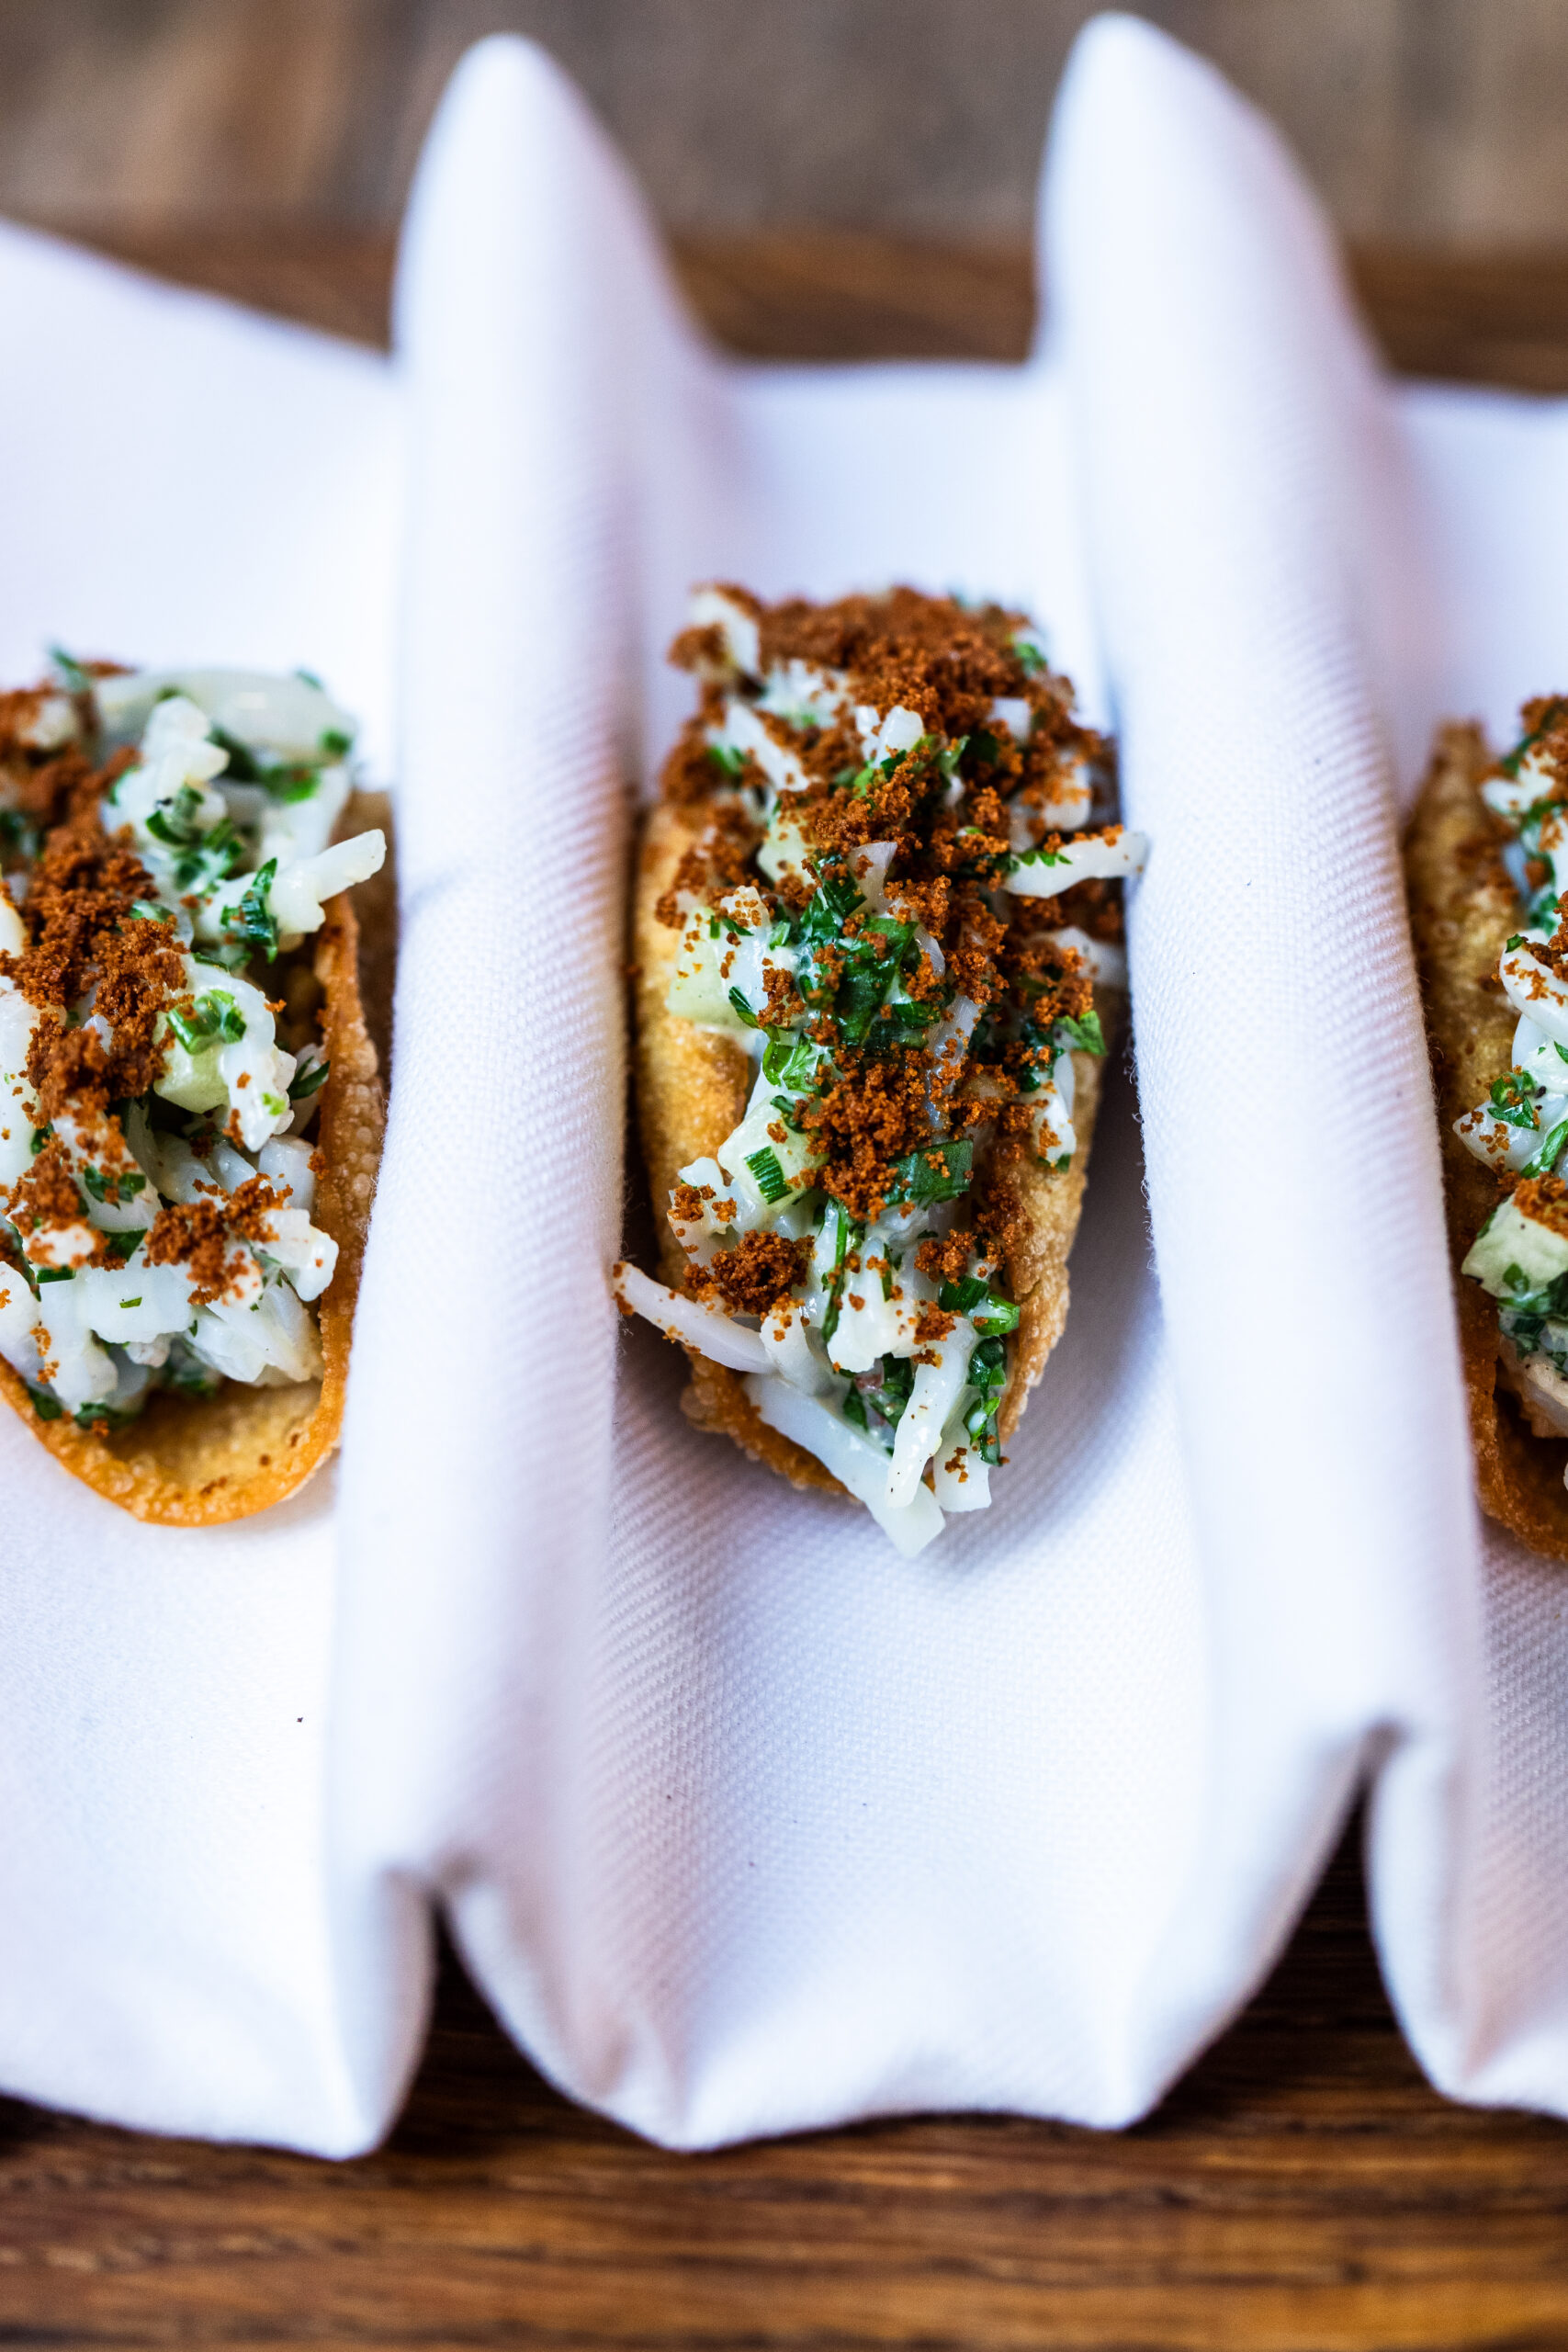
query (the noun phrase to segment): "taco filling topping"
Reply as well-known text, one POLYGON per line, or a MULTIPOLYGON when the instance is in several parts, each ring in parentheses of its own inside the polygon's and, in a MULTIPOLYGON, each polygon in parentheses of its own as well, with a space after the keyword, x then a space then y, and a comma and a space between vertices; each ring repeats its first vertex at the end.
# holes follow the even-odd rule
POLYGON ((702 701, 668 762, 663 788, 693 836, 658 914, 680 937, 668 1010, 740 1046, 753 1069, 745 1116, 714 1154, 682 1169, 667 1210, 687 1265, 679 1293, 626 1266, 616 1271, 622 1305, 740 1374, 761 1419, 818 1458, 908 1552, 931 1540, 947 1511, 986 1507, 1019 1306, 1003 1276, 1021 1206, 1010 1172, 1025 1159, 1065 1175, 1075 1156, 1073 1054, 1105 1051, 1094 984, 1122 984, 1121 878, 1141 868, 1145 842, 1111 820, 1109 747, 1074 718, 1070 684, 1051 673, 1040 639, 1022 615, 897 590, 883 597, 766 607, 739 589, 702 590, 671 657, 699 679, 702 701))
POLYGON ((333 1279, 336 1244, 310 1222, 318 1167, 308 1134, 329 1069, 314 1041, 319 994, 303 943, 322 925, 324 902, 380 867, 386 844, 379 831, 333 842, 351 786, 352 723, 313 679, 231 672, 122 673, 59 658, 55 683, 0 696, 0 1354, 26 1383, 40 1417, 118 1427, 161 1386, 205 1396, 224 1379, 265 1386, 318 1378, 322 1362, 312 1303, 333 1279))
POLYGON ((1497 1300, 1503 1364, 1538 1434, 1568 1434, 1568 1187, 1559 1171, 1568 1142, 1568 923, 1560 902, 1568 886, 1568 698, 1541 698, 1524 706, 1522 737, 1481 785, 1481 797, 1506 833, 1500 854, 1518 896, 1517 929, 1506 940, 1497 967, 1500 988, 1517 1015, 1509 1068, 1494 1080, 1485 1100, 1456 1120, 1454 1131, 1475 1157, 1494 1170, 1506 1189, 1464 1260, 1461 1271, 1497 1300))

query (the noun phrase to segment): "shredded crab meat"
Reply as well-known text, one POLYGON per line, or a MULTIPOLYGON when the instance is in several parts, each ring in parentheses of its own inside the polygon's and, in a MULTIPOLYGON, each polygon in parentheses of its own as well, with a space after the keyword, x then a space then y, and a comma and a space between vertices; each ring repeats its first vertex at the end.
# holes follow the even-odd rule
POLYGON ((939 1533, 944 1514, 987 1508, 1019 1306, 1004 1280, 1009 1237, 999 1194, 975 1182, 984 1154, 1029 1154, 1049 1174, 1066 1173, 1076 1156, 1073 1055, 1105 1049, 1095 990, 1124 982, 1119 886, 1145 865, 1148 842, 1113 820, 1109 748, 1075 717, 1069 684, 1051 673, 1039 636, 1021 616, 894 591, 885 598, 767 608, 736 587, 699 590, 675 653, 698 677, 702 701, 671 762, 671 795, 702 817, 659 916, 677 935, 668 1011, 740 1046, 752 1065, 743 1114, 715 1151, 682 1169, 667 1213, 686 1269, 683 1291, 620 1268, 617 1297, 682 1343, 740 1374, 764 1423, 819 1460, 907 1552, 939 1533), (1061 899, 1045 919, 1031 901, 1061 899))
POLYGON ((0 924, 0 1353, 30 1387, 39 1414, 107 1428, 134 1414, 161 1385, 205 1396, 223 1378, 262 1386, 319 1378, 322 1359, 313 1308, 335 1273, 337 1245, 312 1220, 316 1178, 306 1127, 329 1069, 318 1046, 285 1047, 269 984, 276 957, 321 927, 327 900, 381 865, 386 844, 378 831, 332 842, 352 783, 353 724, 313 680, 234 671, 107 673, 66 662, 63 690, 6 699, 19 719, 1 740, 0 924))

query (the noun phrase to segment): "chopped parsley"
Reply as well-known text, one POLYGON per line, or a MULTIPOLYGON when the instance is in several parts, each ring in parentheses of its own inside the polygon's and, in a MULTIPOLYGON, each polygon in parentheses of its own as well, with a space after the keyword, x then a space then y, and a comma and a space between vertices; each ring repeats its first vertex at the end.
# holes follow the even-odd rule
POLYGON ((914 1150, 894 1164, 892 1186, 887 1194, 888 1206, 926 1205, 958 1197, 967 1189, 973 1174, 973 1145, 968 1138, 936 1141, 914 1150))

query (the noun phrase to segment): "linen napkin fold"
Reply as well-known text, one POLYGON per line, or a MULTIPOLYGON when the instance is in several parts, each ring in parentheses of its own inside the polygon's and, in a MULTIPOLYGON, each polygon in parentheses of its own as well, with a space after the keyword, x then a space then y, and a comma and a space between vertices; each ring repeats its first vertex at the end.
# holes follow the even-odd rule
MULTIPOLYGON (((0 1413, 0 2080, 7 2091, 157 2130, 281 2140, 330 2150, 362 2142, 372 2121, 355 2109, 343 2067, 324 1883, 325 1738, 334 1551, 332 1476, 264 1519, 229 1529, 181 1532, 143 1528, 67 1477, 8 1408, 0 1413)), ((368 757, 383 775, 389 752, 398 423, 386 364, 375 356, 137 277, 30 232, 0 225, 0 462, 8 559, 0 571, 0 678, 38 676, 48 643, 130 660, 318 664, 365 720, 368 757)))
POLYGON ((1430 1817, 1465 1805, 1456 1743, 1479 1702, 1480 1634, 1467 1437, 1451 1327, 1436 1133, 1393 819, 1393 761, 1427 733, 1417 513, 1393 406, 1352 322, 1325 227, 1272 133, 1210 69, 1134 19, 1106 17, 1081 40, 1060 103, 1044 220, 1056 334, 1072 390, 1099 610, 1116 698, 1127 814, 1156 844, 1130 915, 1135 1032, 1153 1232, 1207 1577, 1213 1743, 1201 1852, 1157 1973, 1175 1998, 1162 2030, 1173 2055, 1200 2019, 1215 2022, 1234 1894, 1250 1884, 1264 1951, 1321 1849, 1341 1794, 1374 1751, 1386 1751, 1374 1809, 1377 1902, 1388 1934, 1417 1916, 1438 1935, 1459 1860, 1430 1817))
POLYGON ((5 235, 0 258, 16 364, 0 377, 0 446, 28 559, 0 582, 0 644, 22 671, 45 629, 141 655, 319 661, 388 741, 392 541, 400 511, 402 950, 394 1102, 338 1483, 232 1536, 153 1537, 63 1483, 18 1427, 6 1437, 0 1675, 0 2081, 130 2121, 348 2152, 386 2128, 420 2044, 434 1902, 510 2030, 573 2093, 679 2146, 919 2106, 999 2107, 1115 2124, 1143 2111, 1268 1968, 1361 1772, 1375 1770, 1371 1886, 1386 1969, 1423 2062, 1460 2094, 1567 2106, 1568 1831, 1556 1574, 1475 1533, 1452 1342, 1429 1101, 1393 852, 1393 807, 1433 718, 1472 697, 1496 720, 1551 645, 1538 605, 1568 590, 1541 547, 1541 484, 1568 483, 1568 413, 1381 384, 1342 298, 1324 231, 1274 135, 1204 66, 1133 19, 1100 19, 1079 44, 1059 106, 1044 210, 1047 341, 1027 367, 763 370, 721 363, 685 322, 626 176, 568 84, 526 43, 487 42, 461 67, 431 137, 407 228, 396 369, 5 235), (1129 817, 1155 837, 1131 919, 1141 1131, 1125 1076, 1111 1084, 1073 1269, 1074 1311, 987 1512, 903 1563, 851 1511, 788 1490, 680 1419, 678 1363, 651 1331, 617 1331, 602 1277, 622 1231, 622 886, 632 783, 649 786, 683 705, 661 658, 692 581, 718 574, 822 595, 897 576, 1031 605, 1097 720, 1119 727, 1129 817), (62 460, 42 353, 141 352, 67 470, 81 560, 66 562, 35 477, 62 460), (255 560, 192 575, 169 514, 239 531, 255 560))
MULTIPOLYGON (((465 65, 430 147, 401 305, 417 447, 408 663, 411 929, 400 1011, 422 1078, 505 1106, 469 1160, 475 1255, 427 1310, 478 1380, 435 1416, 417 1387, 391 1395, 421 1209, 398 1221, 412 1168, 439 1166, 436 1138, 402 1129, 370 1270, 351 1454, 343 1737, 352 1879, 407 1869, 445 1894, 467 1956, 517 2036, 573 2092, 680 2145, 920 2105, 1011 2106, 1115 2123, 1145 2109, 1267 1967, 1373 1748, 1393 1745, 1381 1816, 1455 1779, 1472 1540, 1424 1057, 1392 831, 1382 690, 1416 628, 1395 594, 1401 499, 1388 407, 1342 305, 1323 233, 1270 134, 1175 47, 1111 19, 1081 46, 1062 101, 1047 206, 1052 342, 1025 370, 745 371, 717 364, 682 325, 620 171, 552 67, 519 43, 489 43, 465 65), (690 582, 716 573, 826 594, 895 575, 1017 595, 1081 647, 1083 530, 1124 741, 1130 814, 1156 838, 1133 933, 1140 1075, 1165 1318, 1150 1283, 1125 1097, 1098 1144, 1068 1336, 1032 1408, 997 1505, 915 1564, 895 1562, 867 1522, 785 1488, 679 1421, 671 1359, 650 1333, 624 1336, 613 1423, 599 1294, 618 1140, 608 901, 583 844, 620 838, 610 716, 642 695, 645 779, 674 721, 655 668, 690 582), (446 821, 457 769, 485 811, 485 900, 511 951, 457 1040, 434 975, 472 969, 473 933, 423 951, 426 908, 454 888, 446 821), (1411 1179, 1369 1203, 1358 1105, 1369 1087, 1411 1179), (509 1192, 550 1204, 546 1262, 498 1240, 509 1192), (1382 1380, 1382 1296, 1393 1287, 1418 1368, 1403 1388, 1382 1380), (513 1355, 490 1328, 503 1299, 518 1323, 513 1355), (436 722, 465 698, 461 756, 436 722), (956 526, 936 486, 965 486, 956 526)), ((1405 1910, 1441 1912, 1449 1864, 1431 1844, 1399 1854, 1405 1910)))

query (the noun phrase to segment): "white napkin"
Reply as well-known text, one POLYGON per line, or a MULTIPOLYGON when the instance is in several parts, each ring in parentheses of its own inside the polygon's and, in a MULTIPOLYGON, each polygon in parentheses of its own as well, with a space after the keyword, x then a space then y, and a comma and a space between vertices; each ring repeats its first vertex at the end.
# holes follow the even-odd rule
MULTIPOLYGON (((346 2104, 323 1889, 325 1731, 334 1541, 331 1476, 282 1510, 233 1530, 188 1532, 145 1530, 63 1475, 8 1408, 0 1413, 0 2079, 10 2091, 154 2127, 343 2146, 366 2132, 364 2112, 346 2104)), ((0 472, 8 526, 0 585, 0 679, 36 677, 46 644, 157 662, 184 659, 319 665, 366 720, 371 760, 388 760, 398 492, 397 413, 385 365, 370 356, 141 279, 36 236, 0 229, 0 472)))
POLYGON ((699 346, 670 293, 634 193, 568 85, 526 44, 487 42, 458 72, 415 190, 400 306, 400 390, 373 363, 8 236, 0 248, 8 333, 26 355, 44 326, 133 354, 145 397, 125 419, 88 370, 70 436, 35 361, 0 392, 7 491, 79 448, 66 537, 45 494, 22 506, 28 560, 0 585, 0 653, 17 674, 48 633, 146 654, 311 661, 385 729, 389 548, 407 448, 399 673, 404 925, 393 1121, 369 1260, 340 1486, 233 1537, 152 1537, 67 1487, 19 1429, 6 1437, 0 1683, 0 2081, 130 2120, 349 2150, 383 2130, 419 2047, 434 1898, 511 2030, 574 2093, 679 2145, 916 2106, 1008 2107, 1113 2124, 1143 2111, 1268 1968, 1363 1770, 1377 1769, 1372 1890, 1393 1989, 1426 2064, 1461 2093, 1564 2105, 1562 1847, 1556 1574, 1496 1552, 1483 1584, 1466 1468, 1428 1103, 1389 805, 1438 713, 1551 684, 1568 414, 1476 395, 1385 392, 1359 347, 1313 209, 1272 138, 1209 71, 1134 20, 1106 18, 1080 44, 1061 104, 1047 203, 1051 345, 1025 368, 738 368, 699 346), (848 1509, 795 1495, 679 1417, 679 1363, 651 1331, 617 1331, 601 1275, 620 1228, 623 773, 652 778, 686 692, 660 665, 691 580, 717 573, 823 594, 896 575, 1031 605, 1093 715, 1121 727, 1130 813, 1156 837, 1133 928, 1139 1069, 1160 1289, 1150 1272, 1131 1091, 1112 1087, 1074 1265, 1074 1311, 989 1511, 908 1564, 848 1509), (233 495, 218 560, 192 595, 186 550, 233 495))

